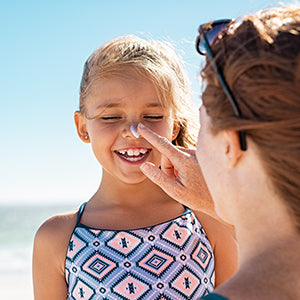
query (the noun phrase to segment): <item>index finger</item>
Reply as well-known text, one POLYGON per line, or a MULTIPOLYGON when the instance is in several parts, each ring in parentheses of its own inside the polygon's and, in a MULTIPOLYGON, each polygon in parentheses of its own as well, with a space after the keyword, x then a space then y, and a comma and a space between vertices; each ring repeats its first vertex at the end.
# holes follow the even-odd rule
POLYGON ((164 155, 168 157, 170 159, 176 159, 179 153, 186 155, 183 151, 181 151, 176 147, 166 138, 158 135, 143 125, 143 124, 139 123, 138 126, 138 130, 141 135, 160 152, 164 155))

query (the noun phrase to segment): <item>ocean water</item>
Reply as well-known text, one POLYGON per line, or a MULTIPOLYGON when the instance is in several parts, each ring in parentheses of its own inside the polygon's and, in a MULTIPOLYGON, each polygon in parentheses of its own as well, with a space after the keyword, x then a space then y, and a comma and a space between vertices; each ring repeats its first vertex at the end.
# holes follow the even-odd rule
POLYGON ((44 220, 58 213, 66 212, 76 208, 76 205, 68 204, 61 204, 57 205, 21 205, 0 205, 0 281, 1 299, 10 300, 33 300, 32 275, 32 252, 34 236, 36 231, 44 220))

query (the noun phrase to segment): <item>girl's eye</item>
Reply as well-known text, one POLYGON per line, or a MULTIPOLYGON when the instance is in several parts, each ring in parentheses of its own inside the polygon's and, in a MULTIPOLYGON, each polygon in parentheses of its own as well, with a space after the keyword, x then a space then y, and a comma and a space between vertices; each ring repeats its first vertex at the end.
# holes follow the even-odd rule
POLYGON ((107 121, 116 121, 122 119, 122 117, 118 116, 105 116, 101 117, 102 120, 107 121))
POLYGON ((163 116, 161 115, 148 115, 143 117, 146 119, 153 120, 162 120, 163 118, 163 116))

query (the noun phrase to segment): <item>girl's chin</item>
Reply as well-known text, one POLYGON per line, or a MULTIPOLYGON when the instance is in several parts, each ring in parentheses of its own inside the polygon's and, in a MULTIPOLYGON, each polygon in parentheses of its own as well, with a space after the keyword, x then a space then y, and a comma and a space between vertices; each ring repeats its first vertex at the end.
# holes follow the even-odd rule
POLYGON ((137 175, 129 174, 125 176, 124 177, 122 181, 127 184, 132 185, 143 184, 150 181, 142 172, 141 173, 137 175))

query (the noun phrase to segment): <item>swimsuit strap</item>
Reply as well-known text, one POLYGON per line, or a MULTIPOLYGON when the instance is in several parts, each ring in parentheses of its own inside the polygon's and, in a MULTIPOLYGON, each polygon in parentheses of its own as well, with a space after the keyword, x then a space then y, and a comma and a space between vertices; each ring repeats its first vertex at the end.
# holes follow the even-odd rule
POLYGON ((82 215, 85 207, 87 203, 88 202, 84 202, 80 207, 78 211, 77 216, 76 227, 80 221, 82 215))

